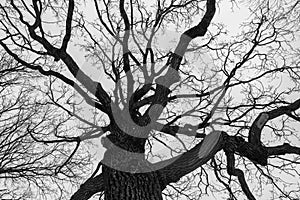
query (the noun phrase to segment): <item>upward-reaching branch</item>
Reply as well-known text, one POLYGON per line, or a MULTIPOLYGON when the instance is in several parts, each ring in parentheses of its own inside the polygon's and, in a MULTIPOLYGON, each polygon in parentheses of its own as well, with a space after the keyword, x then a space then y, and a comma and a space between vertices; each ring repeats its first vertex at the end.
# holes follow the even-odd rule
POLYGON ((208 27, 209 26, 214 15, 216 10, 215 4, 216 4, 215 0, 207 0, 206 7, 206 11, 204 16, 198 25, 195 26, 189 29, 182 34, 179 42, 176 48, 173 56, 171 62, 171 67, 177 70, 179 69, 181 60, 183 55, 184 55, 189 44, 191 40, 195 38, 200 36, 204 36, 207 31, 208 27))
POLYGON ((179 76, 177 72, 179 69, 182 58, 191 40, 199 36, 203 36, 207 31, 207 29, 215 13, 216 8, 215 7, 215 0, 207 0, 206 7, 206 12, 199 24, 189 29, 182 34, 179 43, 178 43, 174 53, 171 56, 170 68, 169 69, 165 76, 156 79, 157 86, 152 104, 145 113, 145 117, 153 107, 153 105, 158 104, 162 107, 156 107, 153 113, 156 113, 152 117, 153 120, 157 119, 168 102, 168 96, 170 92, 169 87, 174 83, 179 81, 179 76))
POLYGON ((63 40, 62 48, 57 48, 53 45, 46 39, 44 34, 38 35, 36 29, 39 27, 41 33, 43 33, 42 21, 41 16, 42 9, 42 5, 37 5, 37 2, 33 1, 34 3, 34 9, 36 16, 35 22, 31 25, 24 20, 22 13, 19 8, 15 5, 13 1, 11 1, 11 4, 16 11, 19 15, 20 20, 27 28, 32 39, 33 39, 42 45, 46 49, 49 54, 54 57, 55 61, 62 60, 65 64, 73 76, 90 92, 99 100, 105 109, 105 112, 108 113, 110 112, 110 104, 111 100, 108 94, 103 88, 101 84, 93 80, 80 69, 78 65, 72 57, 66 51, 67 46, 70 39, 71 32, 71 28, 72 14, 74 10, 74 1, 70 0, 69 5, 68 14, 66 22, 66 34, 63 40))
POLYGON ((128 42, 130 34, 130 24, 129 19, 127 15, 126 11, 124 7, 125 0, 120 0, 120 4, 119 7, 121 16, 124 22, 125 28, 125 32, 123 37, 123 41, 122 45, 123 49, 123 63, 124 61, 123 67, 125 74, 126 72, 127 82, 127 94, 128 102, 130 97, 133 92, 133 84, 134 86, 133 80, 133 76, 130 70, 130 64, 129 55, 128 42))
POLYGON ((72 25, 72 18, 74 10, 74 0, 69 0, 69 4, 67 16, 66 25, 66 31, 61 48, 62 51, 66 51, 67 46, 69 41, 70 41, 72 25))

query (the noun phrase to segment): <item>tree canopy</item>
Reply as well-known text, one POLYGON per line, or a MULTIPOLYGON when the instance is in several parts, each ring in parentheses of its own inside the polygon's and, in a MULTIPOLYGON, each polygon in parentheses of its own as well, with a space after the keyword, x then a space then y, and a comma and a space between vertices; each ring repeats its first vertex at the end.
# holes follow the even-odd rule
POLYGON ((103 1, 8 0, 0 3, 0 96, 0 198, 5 199, 67 199, 78 200, 98 198, 107 200, 120 199, 206 199, 211 196, 220 199, 299 199, 300 149, 299 125, 300 119, 300 46, 298 42, 300 38, 300 1, 281 0, 267 1, 164 0, 150 1, 133 0, 103 1))

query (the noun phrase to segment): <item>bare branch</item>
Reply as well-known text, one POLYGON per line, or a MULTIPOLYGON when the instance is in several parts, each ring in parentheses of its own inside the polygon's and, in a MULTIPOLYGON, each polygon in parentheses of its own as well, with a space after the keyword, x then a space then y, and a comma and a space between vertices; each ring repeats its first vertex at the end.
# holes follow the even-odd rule
POLYGON ((74 0, 69 0, 68 13, 67 12, 66 27, 66 32, 64 37, 63 40, 61 48, 62 51, 66 51, 69 40, 70 41, 72 25, 72 18, 74 10, 74 0))
POLYGON ((300 108, 300 99, 299 99, 294 102, 286 106, 282 106, 273 110, 266 112, 261 113, 255 120, 252 125, 250 129, 250 132, 248 137, 249 141, 250 142, 256 145, 261 145, 261 140, 260 142, 261 137, 261 133, 264 126, 269 120, 274 119, 280 116, 285 114, 288 115, 292 112, 300 108))
POLYGON ((246 181, 245 178, 244 174, 242 170, 238 169, 235 168, 235 160, 233 152, 228 152, 224 151, 226 152, 227 160, 227 170, 229 175, 237 176, 240 183, 243 191, 249 200, 255 200, 255 198, 250 190, 246 181))

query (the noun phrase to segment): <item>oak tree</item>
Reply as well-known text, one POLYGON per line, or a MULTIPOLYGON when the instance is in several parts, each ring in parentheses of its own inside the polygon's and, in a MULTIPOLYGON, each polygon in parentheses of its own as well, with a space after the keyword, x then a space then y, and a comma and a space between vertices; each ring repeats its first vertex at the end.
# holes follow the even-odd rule
MULTIPOLYGON (((97 193, 106 200, 133 199, 139 200, 180 199, 199 199, 206 194, 232 199, 246 198, 252 200, 273 194, 273 199, 299 199, 299 158, 300 152, 298 131, 300 118, 299 113, 300 102, 299 93, 300 85, 299 46, 296 42, 299 37, 299 1, 226 1, 163 0, 151 1, 129 0, 112 1, 108 0, 94 1, 11 0, 0 3, 1 25, 0 45, 13 60, 32 74, 26 72, 29 80, 37 73, 47 79, 43 93, 56 111, 47 121, 52 124, 41 129, 30 124, 26 126, 25 132, 35 144, 57 147, 74 143, 73 150, 60 151, 61 162, 50 156, 48 162, 60 166, 55 169, 51 166, 54 178, 73 172, 76 179, 85 168, 80 147, 86 146, 90 140, 101 142, 105 152, 101 161, 89 161, 97 166, 70 198, 74 200, 88 199, 97 193), (239 7, 245 8, 242 24, 234 30, 226 29, 226 25, 235 19, 217 19, 221 12, 237 11, 239 7), (92 117, 85 116, 80 110, 83 106, 93 110, 92 117), (64 114, 77 123, 65 123, 58 119, 64 114), (88 68, 79 60, 84 54, 88 68), (161 45, 174 36, 168 46, 161 45)), ((39 165, 36 172, 44 171, 39 165)))

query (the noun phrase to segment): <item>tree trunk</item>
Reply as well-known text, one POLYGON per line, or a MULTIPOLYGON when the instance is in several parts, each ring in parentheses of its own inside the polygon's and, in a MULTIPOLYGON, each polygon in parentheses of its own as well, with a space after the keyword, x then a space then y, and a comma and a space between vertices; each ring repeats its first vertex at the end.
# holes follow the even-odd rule
MULTIPOLYGON (((105 196, 105 200, 121 200, 125 199, 132 200, 162 200, 162 192, 168 184, 176 182, 182 177, 187 174, 198 168, 212 158, 220 150, 224 147, 224 143, 227 137, 227 133, 216 131, 209 134, 204 140, 188 151, 175 157, 153 164, 149 163, 144 157, 144 152, 133 151, 142 149, 136 146, 141 146, 141 142, 134 143, 127 143, 127 147, 125 146, 125 142, 119 144, 115 139, 114 144, 109 140, 110 136, 105 137, 102 143, 107 149, 101 162, 102 164, 102 173, 87 180, 72 197, 71 200, 88 200, 90 197, 98 192, 104 192, 105 196), (118 146, 124 145, 123 148, 118 146)), ((118 131, 112 133, 121 135, 122 132, 118 131)), ((126 141, 131 139, 127 136, 126 141)), ((119 139, 123 137, 115 137, 119 139)))
MULTIPOLYGON (((143 133, 133 133, 130 135, 126 133, 115 124, 111 126, 110 134, 106 137, 102 138, 102 143, 106 150, 102 163, 103 163, 102 170, 104 185, 105 200, 162 200, 162 191, 159 173, 154 171, 152 168, 152 164, 145 159, 145 146, 146 138, 136 137, 135 136, 143 133)), ((126 127, 126 123, 123 127, 126 131, 135 131, 130 127, 126 127)), ((142 134, 148 135, 148 133, 146 132, 142 134)))
POLYGON ((119 171, 111 168, 107 166, 103 166, 104 182, 105 188, 104 193, 105 191, 105 200, 162 200, 162 190, 160 186, 159 177, 157 173, 150 172, 148 173, 132 173, 119 171))

